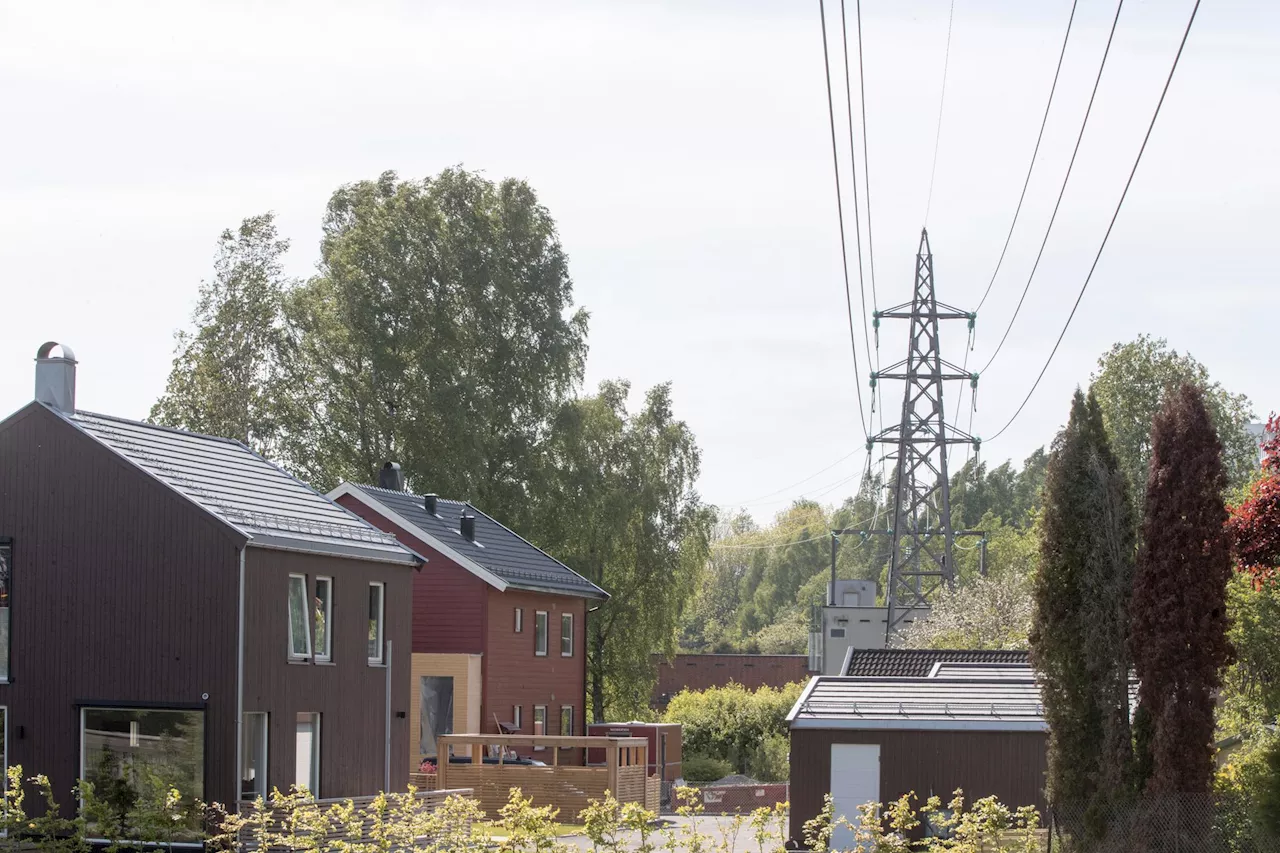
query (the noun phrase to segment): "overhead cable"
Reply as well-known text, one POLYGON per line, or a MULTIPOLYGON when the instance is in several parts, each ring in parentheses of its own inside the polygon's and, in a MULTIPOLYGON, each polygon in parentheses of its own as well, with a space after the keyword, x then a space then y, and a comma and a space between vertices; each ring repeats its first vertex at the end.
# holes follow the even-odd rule
POLYGON ((1042 380, 1070 325, 1093 276, 1132 183, 1168 92, 1200 5, 1200 0, 1196 0, 1167 78, 1142 143, 1116 207, 1095 257, 1070 313, 1045 363, 1026 397, 1010 419, 992 438, 996 438, 1008 429, 1021 413, 1042 380))

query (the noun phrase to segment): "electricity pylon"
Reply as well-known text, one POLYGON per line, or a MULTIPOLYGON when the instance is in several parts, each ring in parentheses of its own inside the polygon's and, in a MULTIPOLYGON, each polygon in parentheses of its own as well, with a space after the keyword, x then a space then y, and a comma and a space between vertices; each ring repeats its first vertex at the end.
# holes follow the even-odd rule
POLYGON ((832 531, 836 534, 890 535, 892 543, 887 591, 887 637, 907 613, 928 606, 933 595, 943 586, 955 583, 954 544, 956 536, 979 536, 984 558, 986 537, 982 531, 956 530, 952 527, 947 445, 970 444, 979 449, 981 440, 946 422, 944 410, 944 382, 967 379, 976 390, 977 375, 942 359, 938 325, 944 320, 967 320, 971 332, 977 315, 937 302, 932 259, 927 230, 923 230, 916 261, 915 284, 911 301, 874 314, 876 329, 881 319, 904 319, 909 321, 907 358, 871 375, 872 392, 879 380, 902 380, 905 386, 899 422, 868 438, 868 452, 878 443, 895 447, 886 457, 893 461, 892 506, 888 529, 832 531))

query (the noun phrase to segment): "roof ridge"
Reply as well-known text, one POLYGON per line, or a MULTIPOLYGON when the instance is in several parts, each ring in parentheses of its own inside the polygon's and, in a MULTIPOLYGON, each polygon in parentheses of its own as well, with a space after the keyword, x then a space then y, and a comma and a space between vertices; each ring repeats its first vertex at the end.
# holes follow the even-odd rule
POLYGON ((173 427, 140 420, 77 409, 72 415, 72 419, 84 417, 129 424, 155 430, 184 435, 243 447, 253 452, 247 445, 237 439, 204 433, 178 427, 173 427))

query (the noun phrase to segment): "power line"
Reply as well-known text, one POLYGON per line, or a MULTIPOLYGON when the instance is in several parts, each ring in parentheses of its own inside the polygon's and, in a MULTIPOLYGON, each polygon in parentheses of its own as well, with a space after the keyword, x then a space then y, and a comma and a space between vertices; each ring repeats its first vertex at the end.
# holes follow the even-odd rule
POLYGON ((979 373, 985 373, 998 355, 1009 335, 1024 302, 1041 260, 1067 187, 1082 141, 1114 38, 1124 1, 1119 0, 1116 11, 1093 88, 1068 167, 1037 255, 1026 284, 1007 327, 989 360, 979 373))
POLYGON ((942 125, 947 80, 949 64, 949 53, 954 15, 954 0, 951 0, 944 60, 944 65, 933 157, 927 203, 924 221, 927 226, 933 191, 942 125))
POLYGON ((841 15, 843 58, 846 88, 846 103, 849 137, 851 170, 853 193, 856 245, 858 260, 858 271, 862 319, 864 330, 864 341, 868 364, 872 362, 870 335, 867 319, 858 195, 856 159, 856 150, 854 143, 850 77, 849 72, 847 27, 845 13, 845 0, 841 0, 841 15))
MULTIPOLYGON (((727 545, 715 543, 711 545, 711 549, 730 550, 761 550, 786 548, 821 540, 827 539, 833 534, 829 531, 825 531, 820 535, 790 542, 778 543, 743 545, 727 545)), ((845 526, 850 527, 860 527, 872 519, 863 519, 865 520, 845 526)))
POLYGON ((746 501, 726 503, 722 506, 743 506, 762 501, 788 491, 805 483, 830 470, 858 453, 862 448, 858 448, 833 462, 820 470, 792 484, 746 501))
POLYGON ((867 135, 865 84, 865 77, 863 59, 861 6, 861 0, 856 1, 856 16, 860 89, 861 124, 864 153, 864 194, 867 211, 868 237, 867 241, 873 301, 873 306, 878 307, 875 272, 872 226, 871 199, 869 184, 869 165, 867 135))
POLYGON ((827 32, 825 20, 825 0, 819 0, 823 50, 825 79, 828 103, 837 203, 844 286, 846 295, 847 315, 854 364, 855 386, 859 411, 859 425, 863 430, 865 437, 869 433, 862 401, 860 375, 853 316, 847 256, 847 250, 843 214, 843 205, 840 187, 838 154, 830 73, 827 32))
POLYGON ((988 285, 975 311, 981 310, 998 274, 1010 243, 1026 194, 1044 134, 1057 86, 1077 6, 1079 0, 1073 0, 1071 11, 1046 106, 1023 186, 1005 242, 988 285))
POLYGON ((1068 317, 1046 361, 1032 387, 1026 397, 1010 419, 992 438, 996 438, 1005 432, 1021 413, 1037 388, 1060 345, 1073 319, 1096 269, 1131 185, 1152 133, 1187 41, 1201 1, 1195 0, 1188 22, 1141 146, 1100 246, 1068 317))

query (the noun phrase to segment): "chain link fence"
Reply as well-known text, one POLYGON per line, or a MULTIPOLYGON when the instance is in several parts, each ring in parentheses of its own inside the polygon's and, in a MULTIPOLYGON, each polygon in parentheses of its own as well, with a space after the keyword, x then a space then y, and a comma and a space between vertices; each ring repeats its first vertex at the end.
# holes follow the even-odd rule
POLYGON ((1055 853, 1280 853, 1280 838, 1267 831, 1248 815, 1240 803, 1210 795, 1181 795, 1158 798, 1146 798, 1134 803, 1093 804, 1088 806, 1056 804, 1049 809, 1049 849, 1055 853))

